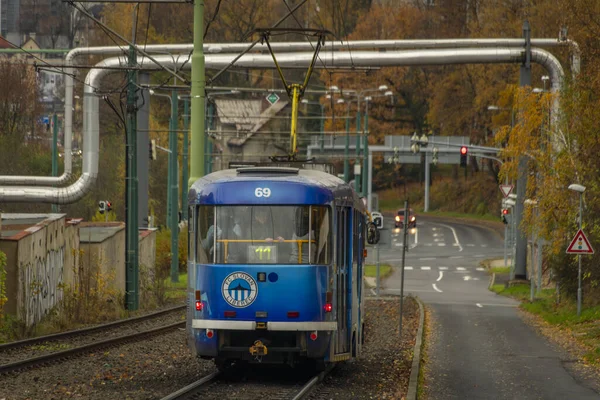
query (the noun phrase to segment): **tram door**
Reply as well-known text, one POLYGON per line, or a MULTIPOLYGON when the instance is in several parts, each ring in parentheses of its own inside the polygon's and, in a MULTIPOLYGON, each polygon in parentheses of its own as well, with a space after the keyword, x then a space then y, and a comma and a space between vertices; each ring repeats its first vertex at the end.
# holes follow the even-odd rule
POLYGON ((349 220, 351 209, 348 207, 336 207, 337 218, 336 235, 336 258, 337 268, 336 273, 337 277, 336 292, 336 303, 337 305, 336 310, 338 327, 336 345, 336 354, 349 352, 350 348, 349 343, 348 318, 349 300, 349 289, 350 285, 348 284, 350 277, 348 265, 350 260, 349 247, 350 243, 349 220))

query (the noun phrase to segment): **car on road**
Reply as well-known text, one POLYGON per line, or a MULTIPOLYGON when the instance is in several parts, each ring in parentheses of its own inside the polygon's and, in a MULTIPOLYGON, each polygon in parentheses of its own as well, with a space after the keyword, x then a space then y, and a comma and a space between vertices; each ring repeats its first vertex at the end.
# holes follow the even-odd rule
MULTIPOLYGON (((404 209, 401 209, 397 211, 395 218, 395 227, 398 228, 403 228, 404 224, 404 209)), ((408 228, 416 228, 416 217, 414 213, 413 209, 409 208, 408 213, 408 228)))

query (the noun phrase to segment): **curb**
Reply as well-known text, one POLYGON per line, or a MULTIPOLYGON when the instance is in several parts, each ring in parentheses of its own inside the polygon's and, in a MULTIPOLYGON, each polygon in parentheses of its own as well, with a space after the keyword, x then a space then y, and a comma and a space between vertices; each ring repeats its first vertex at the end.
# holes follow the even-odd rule
POLYGON ((415 344, 413 352, 413 357, 411 371, 408 388, 407 395, 407 400, 417 400, 417 395, 418 383, 420 363, 424 324, 424 307, 420 299, 416 297, 415 298, 418 303, 420 315, 419 320, 419 327, 417 332, 415 344))

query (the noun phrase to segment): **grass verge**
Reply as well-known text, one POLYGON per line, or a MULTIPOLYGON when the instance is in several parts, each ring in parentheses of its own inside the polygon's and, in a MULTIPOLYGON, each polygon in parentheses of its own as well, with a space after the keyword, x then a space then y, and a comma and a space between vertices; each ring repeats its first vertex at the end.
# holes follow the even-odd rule
MULTIPOLYGON (((380 264, 380 279, 382 279, 386 278, 391 275, 392 271, 392 267, 390 265, 386 264, 380 264)), ((372 265, 368 264, 365 267, 364 276, 369 277, 376 278, 376 265, 372 265)))
POLYGON ((504 274, 508 275, 510 272, 510 267, 493 267, 489 269, 490 274, 491 273, 500 274, 504 274))
POLYGON ((187 273, 181 275, 180 273, 178 282, 171 282, 170 277, 165 279, 165 298, 167 302, 174 302, 181 301, 185 300, 185 298, 187 287, 187 273))
POLYGON ((577 316, 576 301, 569 299, 563 300, 557 305, 556 300, 556 291, 552 289, 544 289, 541 293, 537 294, 533 302, 529 301, 530 295, 530 285, 518 285, 510 287, 503 285, 493 285, 490 289, 498 294, 514 298, 521 301, 520 308, 540 317, 552 327, 564 331, 585 349, 583 358, 588 363, 600 368, 600 306, 582 308, 581 316, 577 316))

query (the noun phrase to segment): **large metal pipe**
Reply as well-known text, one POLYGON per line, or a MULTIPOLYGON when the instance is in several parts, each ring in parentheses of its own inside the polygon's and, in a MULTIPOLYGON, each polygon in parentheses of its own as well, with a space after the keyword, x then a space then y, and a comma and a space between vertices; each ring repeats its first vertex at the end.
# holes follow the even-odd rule
MULTIPOLYGON (((430 40, 371 40, 340 42, 326 42, 322 51, 341 50, 374 49, 387 50, 416 49, 470 48, 474 47, 481 48, 497 47, 510 48, 525 48, 525 39, 434 39, 430 40)), ((0 176, 0 184, 19 185, 64 185, 68 180, 72 172, 72 163, 71 148, 72 144, 73 98, 74 81, 73 76, 73 68, 67 66, 65 81, 65 113, 64 136, 64 173, 59 177, 13 176, 0 176)), ((574 74, 578 74, 580 66, 580 52, 578 44, 574 41, 542 38, 535 38, 531 40, 532 46, 543 47, 569 46, 572 50, 572 69, 574 74)), ((65 64, 71 66, 76 56, 87 55, 119 54, 127 50, 123 47, 113 46, 74 48, 65 56, 65 64)), ((203 45, 205 53, 220 53, 241 52, 248 47, 248 43, 208 43, 203 45)), ((159 44, 144 46, 144 50, 150 53, 171 52, 190 52, 193 48, 193 44, 159 44)), ((273 49, 279 52, 302 51, 312 51, 314 44, 307 42, 276 42, 271 44, 273 49)), ((258 44, 254 46, 253 51, 266 52, 267 48, 266 44, 258 44)))
MULTIPOLYGON (((58 204, 71 203, 80 199, 91 186, 96 178, 98 169, 99 127, 99 101, 93 88, 98 87, 102 78, 116 70, 102 68, 119 66, 126 61, 126 57, 115 57, 104 60, 97 64, 97 68, 91 70, 86 78, 84 90, 84 133, 83 174, 76 183, 66 188, 34 187, 0 187, 0 201, 21 202, 40 202, 58 204)), ((321 58, 325 67, 342 66, 371 66, 376 67, 422 65, 471 64, 494 63, 521 63, 523 58, 523 50, 514 48, 475 48, 471 49, 458 49, 376 52, 362 51, 350 52, 323 52, 321 58)), ((558 90, 563 79, 564 73, 559 61, 551 54, 545 50, 534 48, 532 52, 532 61, 541 65, 548 71, 552 85, 552 90, 558 90)), ((282 54, 277 58, 279 63, 283 68, 296 67, 306 67, 312 61, 313 52, 282 54)), ((248 54, 238 60, 235 67, 244 68, 273 68, 273 60, 270 55, 248 54)), ((190 67, 188 60, 189 54, 178 56, 156 56, 157 61, 169 67, 190 67)), ((206 55, 206 66, 216 68, 228 65, 238 55, 234 54, 206 55)), ((155 63, 146 58, 140 61, 142 69, 159 69, 155 63)))

